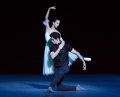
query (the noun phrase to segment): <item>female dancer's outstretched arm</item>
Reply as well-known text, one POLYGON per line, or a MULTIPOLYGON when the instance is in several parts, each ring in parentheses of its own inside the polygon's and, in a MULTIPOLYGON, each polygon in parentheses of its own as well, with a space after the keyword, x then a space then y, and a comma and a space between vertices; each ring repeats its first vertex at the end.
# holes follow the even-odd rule
POLYGON ((48 19, 49 15, 51 9, 55 10, 56 9, 54 5, 53 7, 49 7, 45 17, 45 19, 48 19))
POLYGON ((47 28, 49 28, 49 21, 48 17, 49 19, 49 14, 51 9, 55 10, 56 9, 54 5, 53 7, 49 7, 47 12, 45 16, 45 19, 43 23, 46 27, 47 28))

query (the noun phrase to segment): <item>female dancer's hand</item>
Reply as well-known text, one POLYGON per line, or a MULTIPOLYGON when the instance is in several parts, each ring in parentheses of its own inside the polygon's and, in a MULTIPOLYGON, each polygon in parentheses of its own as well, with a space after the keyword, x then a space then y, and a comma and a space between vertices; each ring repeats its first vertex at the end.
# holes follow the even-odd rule
POLYGON ((59 46, 59 49, 62 49, 65 44, 65 42, 63 40, 62 42, 59 46))
POLYGON ((53 6, 48 8, 51 9, 55 10, 56 8, 55 7, 57 6, 53 6))

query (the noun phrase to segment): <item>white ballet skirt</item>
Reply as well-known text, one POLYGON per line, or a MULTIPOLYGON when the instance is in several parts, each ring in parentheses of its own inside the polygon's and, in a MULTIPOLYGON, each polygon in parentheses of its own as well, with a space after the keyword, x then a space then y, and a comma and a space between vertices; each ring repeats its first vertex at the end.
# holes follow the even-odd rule
MULTIPOLYGON (((54 66, 53 61, 50 55, 50 48, 49 50, 50 45, 49 40, 50 40, 50 36, 48 32, 47 33, 46 31, 45 36, 46 43, 44 53, 43 67, 43 75, 49 75, 54 74, 54 66)), ((69 64, 67 65, 71 66, 74 61, 78 58, 77 55, 73 54, 74 53, 69 52, 69 64)))

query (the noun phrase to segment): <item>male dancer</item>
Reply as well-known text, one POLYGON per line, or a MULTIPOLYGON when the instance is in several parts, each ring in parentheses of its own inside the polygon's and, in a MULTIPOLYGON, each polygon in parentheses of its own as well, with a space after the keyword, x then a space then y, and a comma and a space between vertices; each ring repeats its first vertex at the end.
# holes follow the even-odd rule
POLYGON ((69 64, 69 60, 68 53, 71 52, 77 55, 79 59, 81 59, 83 63, 83 70, 86 70, 86 64, 83 58, 80 54, 79 52, 78 52, 73 48, 69 45, 63 41, 60 40, 60 34, 56 32, 54 32, 50 34, 52 44, 53 44, 50 48, 50 53, 51 57, 53 60, 54 61, 55 73, 54 73, 55 75, 48 89, 49 92, 54 92, 55 87, 57 87, 58 90, 65 91, 72 91, 70 90, 74 91, 72 90, 76 91, 81 89, 79 85, 75 86, 68 86, 62 84, 64 83, 62 83, 64 79, 65 74, 69 72, 69 68, 71 68, 67 65, 69 64))

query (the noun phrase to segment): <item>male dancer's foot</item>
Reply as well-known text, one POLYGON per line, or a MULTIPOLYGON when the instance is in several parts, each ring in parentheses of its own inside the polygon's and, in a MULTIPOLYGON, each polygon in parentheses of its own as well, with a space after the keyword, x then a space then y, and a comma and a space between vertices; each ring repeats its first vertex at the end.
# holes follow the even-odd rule
POLYGON ((80 87, 79 83, 76 87, 76 91, 85 90, 84 88, 80 87))
POLYGON ((48 92, 52 92, 50 93, 56 92, 51 88, 53 87, 48 87, 48 92))

